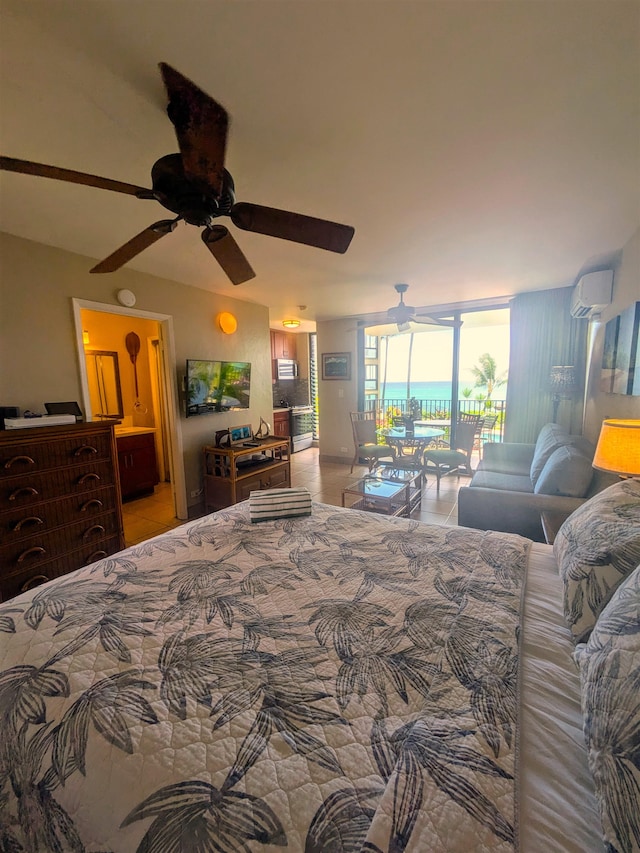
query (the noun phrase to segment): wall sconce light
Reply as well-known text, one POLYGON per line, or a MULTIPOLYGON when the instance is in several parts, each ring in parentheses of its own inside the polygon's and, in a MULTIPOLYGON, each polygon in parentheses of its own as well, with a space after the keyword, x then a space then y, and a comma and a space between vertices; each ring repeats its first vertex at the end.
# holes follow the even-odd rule
POLYGON ((282 321, 283 327, 288 328, 299 328, 301 320, 296 319, 286 319, 282 321))
POLYGON ((89 333, 87 330, 83 330, 82 334, 82 338, 83 344, 85 346, 90 344, 90 338, 89 333))
POLYGON ((218 315, 217 320, 218 324, 223 333, 230 335, 235 333, 238 325, 237 320, 234 315, 229 312, 222 312, 218 315))
POLYGON ((622 478, 640 476, 640 420, 630 420, 612 419, 603 421, 593 461, 593 467, 599 470, 617 474, 622 478))

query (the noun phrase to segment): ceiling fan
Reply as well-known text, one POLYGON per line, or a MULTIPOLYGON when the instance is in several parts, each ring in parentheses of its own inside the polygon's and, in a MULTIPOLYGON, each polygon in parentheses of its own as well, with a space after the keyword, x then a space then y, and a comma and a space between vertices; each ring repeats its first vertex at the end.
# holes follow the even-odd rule
POLYGON ((404 283, 394 284, 394 289, 400 294, 400 301, 397 306, 390 308, 387 312, 387 319, 397 324, 398 331, 402 332, 410 330, 410 323, 436 325, 454 328, 458 328, 462 325, 462 321, 437 318, 426 314, 416 314, 416 307, 406 305, 403 300, 403 295, 408 289, 409 285, 404 283))
POLYGON ((163 156, 152 166, 150 189, 67 169, 1 156, 0 169, 91 186, 132 195, 140 199, 155 200, 178 216, 153 223, 91 269, 91 273, 106 273, 116 271, 141 252, 175 229, 180 220, 203 228, 202 240, 233 284, 237 285, 255 277, 255 273, 233 236, 225 226, 213 221, 227 215, 237 228, 341 253, 346 251, 354 234, 353 227, 296 213, 235 200, 234 181, 224 165, 229 119, 225 109, 188 79, 165 63, 160 63, 160 70, 169 99, 167 114, 175 129, 180 153, 163 156))

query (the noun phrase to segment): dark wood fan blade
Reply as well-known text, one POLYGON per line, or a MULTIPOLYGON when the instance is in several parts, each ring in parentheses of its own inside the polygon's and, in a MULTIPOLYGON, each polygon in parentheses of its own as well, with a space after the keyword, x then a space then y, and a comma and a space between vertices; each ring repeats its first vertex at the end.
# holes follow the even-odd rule
POLYGON ((163 220, 153 224, 134 237, 89 271, 93 273, 109 273, 119 269, 138 254, 174 230, 177 224, 177 220, 163 220))
POLYGON ((345 253, 355 232, 353 227, 325 220, 254 204, 240 202, 234 205, 230 213, 231 219, 237 227, 250 231, 292 241, 339 253, 345 253))
POLYGON ((141 187, 89 174, 48 165, 40 164, 29 161, 2 156, 0 160, 0 169, 20 173, 27 174, 75 183, 132 195, 141 198, 153 199, 154 195, 151 190, 141 187))
POLYGON ((219 225, 215 225, 204 229, 201 235, 203 241, 222 268, 225 273, 234 285, 238 285, 255 277, 255 273, 233 237, 226 227, 219 225))
POLYGON ((228 114, 224 108, 187 78, 165 63, 160 63, 160 69, 169 99, 167 113, 174 126, 182 158, 185 173, 190 179, 217 196, 221 195, 228 126, 228 114))

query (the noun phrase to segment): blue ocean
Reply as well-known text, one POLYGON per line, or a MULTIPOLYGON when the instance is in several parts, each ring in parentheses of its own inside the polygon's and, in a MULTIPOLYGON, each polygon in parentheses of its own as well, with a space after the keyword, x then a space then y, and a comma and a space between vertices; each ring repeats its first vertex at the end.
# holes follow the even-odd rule
MULTIPOLYGON (((447 381, 425 382, 412 381, 410 388, 410 396, 420 400, 450 400, 451 396, 451 383, 447 381)), ((387 382, 384 391, 384 400, 400 399, 404 401, 407 397, 407 382, 387 382)), ((380 385, 380 393, 382 393, 382 385, 380 385)))
MULTIPOLYGON (((429 382, 411 381, 410 396, 419 400, 439 400, 446 401, 451 399, 451 383, 447 381, 437 381, 429 382)), ((407 382, 387 382, 384 391, 384 400, 407 400, 407 382)), ((507 386, 505 383, 493 392, 492 399, 497 400, 505 399, 507 386)), ((487 391, 483 388, 474 387, 467 383, 461 383, 459 390, 468 387, 472 387, 472 392, 469 399, 474 400, 477 394, 487 391)), ((378 393, 382 394, 382 384, 380 384, 378 393)), ((465 399, 460 392, 460 400, 465 399)))

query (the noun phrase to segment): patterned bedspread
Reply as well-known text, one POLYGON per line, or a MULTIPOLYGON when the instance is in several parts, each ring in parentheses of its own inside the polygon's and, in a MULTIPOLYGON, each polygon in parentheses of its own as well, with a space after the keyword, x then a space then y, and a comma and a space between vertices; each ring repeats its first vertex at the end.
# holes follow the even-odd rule
POLYGON ((311 517, 250 524, 247 503, 187 524, 0 605, 0 850, 174 853, 216 851, 423 851, 514 850, 516 846, 515 769, 519 612, 530 541, 512 535, 434 526, 314 503, 311 517))

